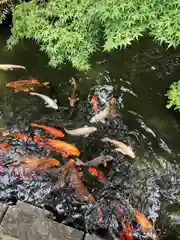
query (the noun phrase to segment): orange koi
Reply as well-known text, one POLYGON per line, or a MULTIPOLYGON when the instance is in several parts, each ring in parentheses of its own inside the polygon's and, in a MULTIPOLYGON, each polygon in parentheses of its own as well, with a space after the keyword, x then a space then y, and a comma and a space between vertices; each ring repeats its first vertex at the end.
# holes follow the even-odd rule
POLYGON ((96 96, 92 96, 92 97, 91 101, 93 110, 96 115, 99 111, 99 109, 96 96))
POLYGON ((21 140, 26 141, 30 140, 36 142, 37 143, 46 141, 44 139, 39 136, 36 135, 32 137, 26 136, 25 134, 21 133, 11 133, 10 135, 16 138, 21 140))
POLYGON ((46 86, 50 83, 48 82, 40 82, 37 80, 33 78, 34 79, 27 80, 23 80, 8 82, 10 83, 6 84, 6 87, 13 88, 15 89, 15 92, 21 92, 19 91, 28 92, 31 90, 32 92, 34 89, 34 87, 46 86))
POLYGON ((59 166, 59 161, 54 158, 45 158, 29 157, 25 157, 21 159, 24 160, 22 161, 28 164, 29 163, 35 163, 38 165, 36 166, 41 166, 41 165, 50 167, 59 166))
POLYGON ((10 145, 6 143, 1 143, 0 145, 0 149, 9 149, 10 147, 10 145))
POLYGON ((123 219, 122 222, 123 231, 124 232, 120 233, 120 240, 122 239, 123 240, 124 239, 129 240, 133 240, 134 239, 132 233, 132 227, 131 227, 126 219, 123 219))
POLYGON ((49 145, 62 153, 64 153, 65 158, 66 157, 70 155, 79 156, 80 154, 79 150, 73 145, 65 142, 63 141, 51 139, 46 139, 48 143, 48 145, 49 145))
POLYGON ((104 183, 105 182, 105 178, 103 173, 95 168, 91 167, 87 169, 89 170, 88 171, 94 176, 101 182, 104 183))
POLYGON ((133 236, 121 233, 120 232, 120 236, 119 240, 134 240, 133 236))
POLYGON ((9 168, 13 170, 13 169, 17 169, 21 170, 23 174, 31 173, 32 171, 36 172, 40 172, 56 166, 59 166, 59 162, 55 159, 51 158, 41 158, 33 157, 29 158, 27 157, 23 157, 20 162, 14 163, 10 165, 9 164, 9 168))
POLYGON ((141 225, 143 233, 144 232, 148 232, 154 229, 153 228, 153 227, 149 220, 147 220, 147 218, 141 213, 136 209, 134 208, 132 209, 136 219, 137 223, 141 225))
POLYGON ((32 123, 31 126, 34 127, 40 128, 44 130, 48 133, 53 135, 57 137, 64 137, 64 133, 61 131, 55 128, 46 126, 45 125, 41 125, 34 123, 32 123))
POLYGON ((20 133, 13 133, 10 135, 15 136, 15 138, 25 141, 31 140, 31 138, 30 137, 25 135, 26 134, 20 133))

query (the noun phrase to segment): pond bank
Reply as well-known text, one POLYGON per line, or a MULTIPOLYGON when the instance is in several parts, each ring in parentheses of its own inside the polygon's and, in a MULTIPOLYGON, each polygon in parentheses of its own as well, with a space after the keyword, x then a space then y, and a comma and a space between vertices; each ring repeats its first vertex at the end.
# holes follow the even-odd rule
POLYGON ((0 202, 0 223, 1 221, 0 230, 0 240, 26 240, 30 239, 37 240, 35 239, 42 240, 46 239, 61 240, 91 240, 96 240, 100 239, 92 235, 88 234, 60 223, 55 222, 52 218, 52 214, 46 210, 41 209, 20 201, 18 201, 16 205, 12 206, 7 205, 0 202))

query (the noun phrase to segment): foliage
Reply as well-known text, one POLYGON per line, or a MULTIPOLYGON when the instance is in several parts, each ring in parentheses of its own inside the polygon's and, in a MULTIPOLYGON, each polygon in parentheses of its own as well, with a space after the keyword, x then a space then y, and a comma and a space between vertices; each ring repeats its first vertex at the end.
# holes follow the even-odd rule
POLYGON ((174 82, 174 83, 170 85, 170 88, 167 93, 168 99, 168 103, 166 107, 168 108, 172 108, 170 107, 175 106, 174 109, 176 110, 180 110, 180 79, 178 82, 174 82))
POLYGON ((0 25, 3 21, 4 20, 5 20, 7 14, 11 12, 15 5, 16 4, 22 1, 19 0, 15 1, 17 0, 12 1, 14 0, 0 0, 0 25))
POLYGON ((178 45, 180 41, 180 0, 88 0, 33 0, 29 2, 20 4, 14 9, 13 16, 13 20, 12 35, 8 42, 9 49, 24 38, 29 39, 33 39, 40 44, 41 50, 46 52, 50 59, 50 64, 55 67, 67 60, 73 63, 71 64, 80 70, 88 69, 89 65, 88 60, 94 51, 98 50, 98 48, 103 47, 104 51, 110 51, 114 49, 125 47, 131 44, 132 41, 137 39, 143 34, 148 33, 161 43, 164 42, 168 44, 168 47, 178 45), (103 35, 104 45, 100 45, 103 35))

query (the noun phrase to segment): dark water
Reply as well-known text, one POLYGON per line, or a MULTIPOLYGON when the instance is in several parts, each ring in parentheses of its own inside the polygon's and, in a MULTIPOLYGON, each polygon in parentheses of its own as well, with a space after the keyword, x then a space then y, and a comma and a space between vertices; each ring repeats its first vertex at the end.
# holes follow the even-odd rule
MULTIPOLYGON (((98 95, 100 101, 107 101, 113 91, 117 98, 119 116, 115 118, 110 126, 97 124, 98 132, 86 138, 78 137, 66 137, 67 142, 75 143, 81 152, 81 158, 85 161, 89 160, 103 152, 110 154, 115 157, 115 162, 109 164, 107 169, 102 169, 109 180, 105 186, 94 185, 93 196, 106 207, 104 212, 108 213, 108 201, 111 199, 128 204, 128 199, 132 198, 134 206, 151 218, 164 233, 164 239, 180 239, 180 185, 180 172, 179 167, 180 153, 179 146, 180 134, 179 115, 171 112, 165 108, 166 101, 165 94, 169 84, 174 80, 179 80, 180 74, 180 57, 179 50, 168 50, 153 43, 151 39, 143 39, 122 52, 115 52, 110 55, 97 55, 92 61, 92 69, 85 73, 79 73, 69 66, 58 69, 53 69, 48 66, 47 56, 40 52, 37 45, 31 41, 26 41, 9 51, 4 46, 9 34, 8 30, 0 28, 0 64, 19 64, 27 67, 27 72, 22 70, 12 71, 0 71, 0 106, 5 115, 0 121, 1 127, 5 125, 13 131, 27 130, 31 122, 36 121, 58 127, 69 126, 73 128, 87 124, 92 116, 90 101, 92 94, 98 95), (20 79, 29 79, 34 77, 41 81, 49 81, 51 87, 41 89, 38 91, 58 100, 58 104, 62 107, 58 112, 45 108, 43 100, 24 93, 13 94, 13 90, 4 87, 7 82, 20 79), (115 153, 111 145, 101 143, 99 139, 106 136, 116 139, 126 139, 136 152, 135 161, 125 157, 123 163, 119 160, 122 156, 115 153), (68 108, 67 94, 69 90, 69 80, 72 76, 76 78, 80 92, 80 103, 73 111, 68 108)), ((25 186, 16 180, 8 179, 6 175, 0 179, 0 200, 10 202, 19 199, 41 206, 46 205, 59 213, 58 218, 63 222, 81 229, 85 228, 78 205, 75 210, 66 202, 61 201, 65 194, 70 197, 71 193, 61 191, 59 198, 55 197, 45 202, 44 197, 49 191, 50 183, 48 178, 41 176, 43 180, 33 181, 25 186)), ((104 226, 111 229, 114 235, 114 239, 119 236, 117 223, 112 216, 105 214, 104 226)), ((91 217, 92 208, 86 212, 86 220, 85 224, 89 226, 93 225, 91 217)), ((36 153, 42 155, 45 153, 36 153)))

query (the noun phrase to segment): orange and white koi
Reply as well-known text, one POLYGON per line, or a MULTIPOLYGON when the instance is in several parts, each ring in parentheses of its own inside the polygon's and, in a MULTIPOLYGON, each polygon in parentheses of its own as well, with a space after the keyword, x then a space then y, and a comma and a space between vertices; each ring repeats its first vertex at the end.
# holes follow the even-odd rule
POLYGON ((48 144, 49 145, 54 148, 58 151, 60 151, 63 156, 66 157, 70 155, 79 156, 80 154, 79 150, 73 145, 65 142, 63 141, 51 139, 46 139, 46 140, 48 144))
POLYGON ((34 123, 32 123, 31 126, 33 127, 40 128, 44 130, 48 133, 53 135, 57 137, 64 137, 64 133, 61 131, 55 128, 46 126, 45 125, 41 125, 34 123))

